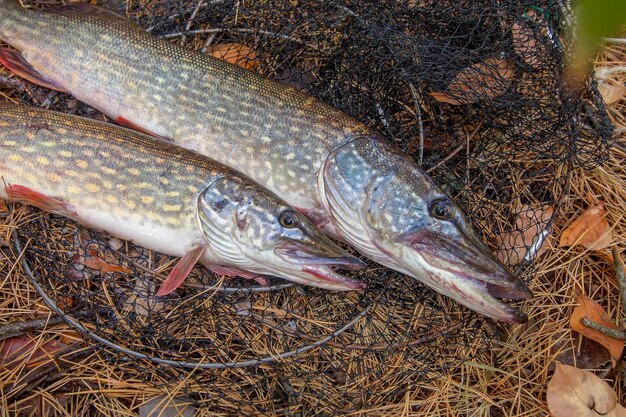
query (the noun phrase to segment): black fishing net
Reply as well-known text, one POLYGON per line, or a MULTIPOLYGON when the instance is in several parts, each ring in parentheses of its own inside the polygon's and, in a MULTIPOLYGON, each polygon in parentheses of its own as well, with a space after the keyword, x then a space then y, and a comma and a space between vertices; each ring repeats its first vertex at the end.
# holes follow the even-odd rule
MULTIPOLYGON (((466 210, 468 217, 497 255, 522 277, 531 278, 535 259, 550 245, 550 226, 573 169, 594 167, 606 158, 612 129, 592 80, 583 91, 566 88, 562 75, 571 40, 571 10, 561 1, 256 1, 172 1, 132 0, 104 2, 105 6, 126 14, 154 34, 220 57, 299 88, 339 108, 380 131, 423 167, 466 210)), ((369 284, 364 292, 336 293, 302 287, 271 279, 268 288, 246 280, 221 278, 197 267, 186 284, 171 297, 155 299, 156 288, 173 265, 170 258, 85 229, 58 217, 44 214, 18 228, 15 239, 25 248, 24 257, 43 293, 101 350, 101 354, 129 377, 160 386, 178 386, 181 394, 226 415, 334 415, 402 400, 409 389, 443 375, 490 346, 498 326, 422 286, 414 280, 374 264, 356 276, 369 284)), ((12 86, 11 94, 20 100, 66 112, 98 117, 103 116, 67 96, 21 83, 12 86)))

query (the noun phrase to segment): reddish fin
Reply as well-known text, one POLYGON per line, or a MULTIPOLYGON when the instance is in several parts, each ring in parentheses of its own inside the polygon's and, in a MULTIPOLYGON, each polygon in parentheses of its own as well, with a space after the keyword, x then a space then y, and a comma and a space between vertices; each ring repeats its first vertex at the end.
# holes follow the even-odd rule
POLYGON ((43 87, 62 92, 66 92, 57 83, 50 79, 49 79, 38 72, 25 60, 22 54, 18 51, 2 47, 0 50, 0 62, 10 70, 19 76, 33 83, 43 87))
POLYGON ((198 244, 190 249, 178 262, 168 276, 159 289, 156 295, 159 296, 164 296, 169 294, 176 290, 179 287, 189 274, 204 252, 206 245, 204 244, 198 244))
POLYGON ((230 277, 241 277, 247 279, 251 279, 260 284, 264 286, 268 284, 267 280, 262 276, 258 274, 243 270, 235 267, 231 267, 215 265, 212 265, 207 268, 213 272, 219 275, 224 275, 230 277))
POLYGON ((45 11, 48 13, 64 14, 69 16, 74 15, 84 15, 95 16, 102 19, 113 20, 119 20, 130 21, 126 17, 108 9, 89 3, 71 3, 73 4, 59 5, 55 5, 48 7, 45 11))
POLYGON ((148 130, 141 127, 121 116, 118 116, 114 121, 121 126, 125 127, 132 130, 139 132, 152 137, 169 142, 169 140, 148 130))
POLYGON ((47 196, 24 186, 18 185, 9 185, 5 187, 7 195, 10 200, 34 206, 39 208, 47 212, 53 213, 72 218, 76 218, 77 214, 75 209, 73 206, 59 198, 47 196))

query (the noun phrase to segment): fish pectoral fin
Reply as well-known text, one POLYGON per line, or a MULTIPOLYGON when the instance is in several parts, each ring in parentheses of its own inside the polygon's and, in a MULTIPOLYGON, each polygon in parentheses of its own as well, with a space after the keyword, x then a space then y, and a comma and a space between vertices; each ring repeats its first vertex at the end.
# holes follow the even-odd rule
POLYGON ((206 267, 216 274, 225 276, 230 277, 240 277, 253 280, 261 285, 268 285, 267 280, 262 276, 258 274, 240 269, 236 267, 216 265, 206 267))
POLYGON ((156 295, 159 296, 164 296, 169 294, 176 290, 179 287, 189 274, 204 252, 206 248, 206 244, 197 244, 190 249, 177 263, 165 280, 159 289, 156 295))
POLYGON ((70 204, 60 198, 48 196, 21 185, 6 185, 5 190, 8 197, 11 201, 19 202, 39 208, 45 211, 76 219, 77 217, 76 209, 70 204))
POLYGON ((65 90, 54 81, 44 76, 37 71, 30 65, 19 51, 3 47, 0 50, 0 63, 1 63, 15 74, 37 85, 57 91, 66 92, 65 90))
POLYGON ((139 132, 157 139, 161 140, 172 143, 170 140, 164 137, 150 131, 139 126, 125 118, 121 116, 119 116, 114 119, 114 122, 123 127, 139 132))

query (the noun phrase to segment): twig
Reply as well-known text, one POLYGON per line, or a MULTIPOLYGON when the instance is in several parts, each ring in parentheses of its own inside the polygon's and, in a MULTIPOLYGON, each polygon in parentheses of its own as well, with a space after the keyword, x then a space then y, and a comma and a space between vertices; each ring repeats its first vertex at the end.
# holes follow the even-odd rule
POLYGON ((612 251, 614 266, 615 275, 619 286, 623 312, 626 314, 626 280, 624 268, 619 251, 616 246, 612 246, 612 251))
POLYGON ((168 34, 162 36, 163 39, 171 39, 180 37, 186 35, 193 35, 208 34, 224 32, 233 32, 257 34, 283 39, 299 43, 303 45, 310 46, 300 39, 291 37, 290 36, 272 32, 265 30, 259 30, 247 28, 208 28, 206 29, 201 29, 184 31, 168 34))
POLYGON ((603 334, 617 340, 622 340, 626 341, 626 332, 614 329, 608 328, 600 324, 594 322, 586 318, 582 318, 580 323, 589 328, 598 331, 603 334))
POLYGON ((425 171, 428 173, 430 173, 451 159, 460 152, 463 148, 467 148, 469 143, 473 138, 476 134, 482 125, 482 122, 480 122, 477 127, 473 130, 471 134, 467 135, 467 140, 456 148, 448 155, 437 163, 437 164, 430 168, 425 171))
POLYGON ((421 168, 423 162, 424 140, 423 122, 422 119, 420 106, 419 102, 415 88, 412 83, 408 83, 412 96, 414 103, 416 111, 415 115, 416 115, 418 123, 419 133, 419 147, 418 160, 418 164, 421 168))
POLYGON ((608 43, 621 44, 625 44, 626 46, 626 38, 603 38, 603 41, 608 43))
MULTIPOLYGON (((196 6, 191 15, 187 21, 185 28, 185 31, 189 31, 194 20, 199 10, 203 4, 205 0, 199 0, 196 6)), ((184 33, 181 37, 180 41, 180 45, 184 45, 184 44, 186 40, 186 36, 184 33)))
POLYGON ((7 339, 11 337, 17 336, 27 332, 36 330, 40 330, 44 328, 49 325, 55 325, 63 322, 61 318, 57 317, 50 317, 52 318, 10 323, 6 325, 0 327, 0 341, 7 339))
MULTIPOLYGON (((189 11, 188 9, 181 12, 175 13, 170 15, 167 19, 169 21, 173 20, 184 14, 188 13, 189 11)), ((213 1, 209 1, 206 5, 205 3, 202 8, 208 7, 210 5, 218 4, 223 3, 223 0, 211 0, 213 1)), ((146 30, 146 32, 151 32, 157 27, 154 25, 149 27, 146 30)))

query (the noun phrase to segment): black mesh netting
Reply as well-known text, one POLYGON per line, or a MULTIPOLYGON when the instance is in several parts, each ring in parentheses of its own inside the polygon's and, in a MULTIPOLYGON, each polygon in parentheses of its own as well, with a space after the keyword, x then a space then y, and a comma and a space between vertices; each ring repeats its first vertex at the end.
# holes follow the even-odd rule
MULTIPOLYGON (((464 207, 471 221, 495 251, 513 269, 530 280, 535 257, 549 245, 549 228, 573 168, 590 168, 604 161, 612 131, 594 84, 590 82, 585 91, 576 92, 563 86, 562 73, 570 40, 568 22, 571 15, 562 2, 554 1, 271 1, 174 1, 130 0, 125 4, 110 0, 106 6, 124 12, 154 34, 230 60, 304 90, 375 127, 416 160, 464 207)), ((96 343, 108 359, 130 377, 158 385, 175 384, 185 379, 181 393, 226 414, 253 415, 270 411, 287 415, 329 415, 399 400, 409 388, 442 375, 490 345, 493 326, 485 320, 406 277, 375 265, 358 274, 369 286, 365 292, 335 293, 289 285, 274 279, 268 289, 240 279, 222 280, 200 267, 174 297, 155 299, 156 287, 172 266, 170 258, 82 229, 68 221, 47 214, 19 228, 18 240, 26 245, 25 257, 40 285, 56 304, 88 331, 109 343, 96 343), (121 272, 98 272, 101 261, 122 267, 121 272)), ((64 111, 92 115, 96 113, 67 96, 27 86, 15 92, 22 100, 64 111)))

